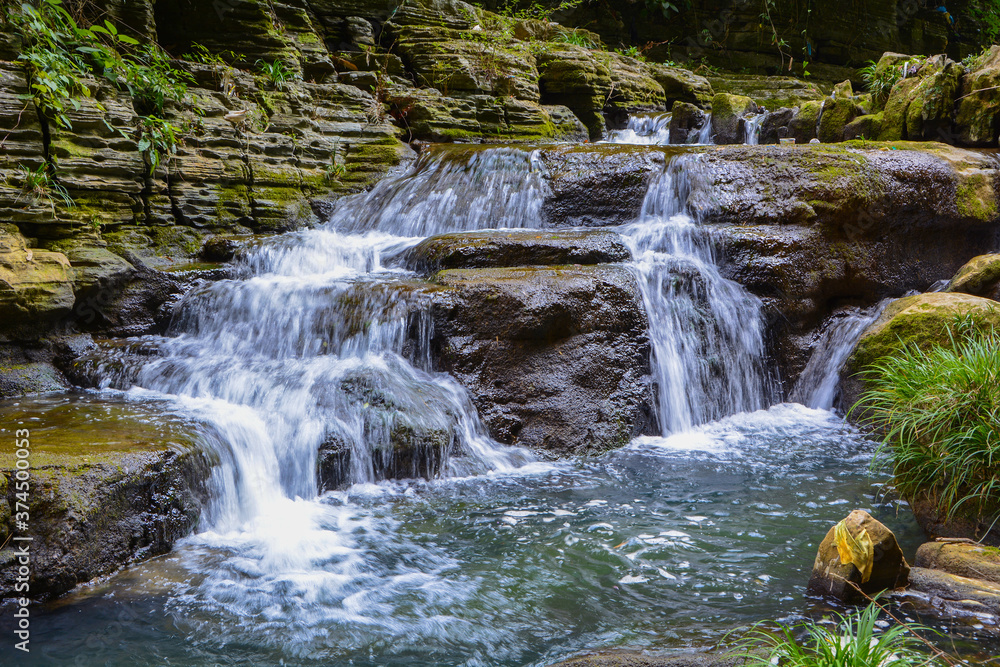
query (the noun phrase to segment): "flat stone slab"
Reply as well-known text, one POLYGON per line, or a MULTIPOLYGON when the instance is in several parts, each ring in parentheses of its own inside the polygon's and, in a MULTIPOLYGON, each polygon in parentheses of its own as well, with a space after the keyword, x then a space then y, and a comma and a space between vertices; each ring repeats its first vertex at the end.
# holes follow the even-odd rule
POLYGON ((14 547, 23 543, 9 539, 15 536, 31 537, 31 582, 26 598, 45 599, 65 593, 77 585, 111 573, 128 564, 169 551, 175 541, 194 529, 207 495, 206 487, 212 463, 205 453, 196 423, 169 412, 166 406, 120 402, 64 394, 0 403, 0 435, 12 444, 0 453, 0 544, 7 545, 0 552, 0 597, 12 596, 16 574, 14 547), (26 454, 19 458, 13 444, 23 442, 25 428, 28 432, 26 454), (27 479, 17 479, 19 459, 28 460, 27 479), (19 525, 17 513, 27 511, 27 527, 19 525))
POLYGON ((922 544, 916 553, 915 567, 939 570, 953 575, 980 580, 1000 585, 1000 549, 983 546, 972 541, 945 539, 922 544))
POLYGON ((446 234, 428 238, 413 249, 407 263, 417 270, 432 273, 443 269, 472 268, 498 268, 528 266, 583 265, 624 262, 631 258, 631 254, 619 234, 605 230, 570 230, 560 231, 538 230, 492 230, 475 232, 446 234))
POLYGON ((926 596, 928 603, 933 607, 952 613, 1000 616, 1000 585, 981 580, 964 577, 937 570, 919 567, 913 567, 909 575, 910 593, 916 593, 926 596))

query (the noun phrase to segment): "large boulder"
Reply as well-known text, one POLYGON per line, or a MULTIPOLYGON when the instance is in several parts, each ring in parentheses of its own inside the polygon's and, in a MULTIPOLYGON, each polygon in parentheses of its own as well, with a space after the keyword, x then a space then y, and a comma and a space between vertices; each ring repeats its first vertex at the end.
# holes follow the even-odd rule
POLYGON ((953 110, 960 86, 960 80, 964 71, 962 66, 942 54, 911 64, 907 61, 894 67, 906 67, 908 75, 894 84, 886 103, 879 135, 879 140, 890 141, 904 139, 941 141, 955 143, 951 130, 953 110))
POLYGON ((0 543, 5 545, 0 554, 0 590, 5 598, 13 595, 16 573, 16 535, 31 535, 31 598, 44 599, 64 593, 78 584, 115 571, 125 565, 169 551, 175 541, 194 529, 206 497, 210 466, 197 425, 135 405, 111 405, 61 396, 7 405, 0 409, 5 424, 29 423, 28 485, 29 529, 16 526, 14 512, 19 498, 17 455, 14 444, 14 425, 6 429, 12 444, 0 453, 0 543))
POLYGON ((861 108, 853 99, 845 97, 828 98, 824 103, 822 113, 820 117, 817 135, 821 143, 836 143, 844 140, 846 127, 856 118, 863 113, 861 108))
POLYGON ((995 146, 1000 132, 1000 46, 993 45, 985 56, 979 59, 977 66, 963 77, 956 115, 956 122, 959 140, 963 145, 976 146, 995 146))
POLYGON ((761 111, 756 103, 749 97, 724 93, 719 93, 713 98, 711 119, 713 139, 716 144, 731 144, 744 143, 746 118, 761 111))
POLYGON ((988 254, 975 257, 963 266, 950 281, 944 291, 963 293, 1000 301, 1000 254, 988 254))
POLYGON ((865 594, 872 595, 887 589, 893 589, 905 586, 910 569, 892 532, 868 513, 862 510, 854 510, 841 522, 829 530, 819 547, 808 586, 810 592, 834 597, 847 602, 862 602, 865 594))
POLYGON ((824 101, 813 100, 805 102, 799 107, 799 111, 794 117, 789 124, 789 136, 794 138, 797 144, 808 144, 812 139, 817 138, 820 116, 823 110, 824 101))
POLYGON ((601 451, 620 446, 652 427, 648 326, 635 277, 628 268, 610 265, 539 268, 455 269, 437 273, 433 310, 435 366, 452 374, 469 389, 480 415, 495 440, 567 455, 601 451))
POLYGON ((694 104, 688 102, 676 101, 672 107, 669 129, 670 144, 683 144, 694 143, 706 123, 710 122, 708 114, 694 104))

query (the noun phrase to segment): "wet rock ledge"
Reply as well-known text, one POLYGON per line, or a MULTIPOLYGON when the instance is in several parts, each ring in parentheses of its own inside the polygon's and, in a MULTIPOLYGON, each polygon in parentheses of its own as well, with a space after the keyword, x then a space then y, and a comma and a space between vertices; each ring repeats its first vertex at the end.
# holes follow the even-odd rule
POLYGON ((32 537, 30 598, 44 600, 67 592, 76 585, 113 572, 130 563, 164 553, 196 526, 206 495, 211 461, 201 448, 197 426, 143 406, 115 404, 66 395, 21 401, 1 407, 4 441, 13 443, 15 429, 30 429, 29 490, 26 498, 17 486, 15 450, 8 445, 0 454, 0 545, 0 597, 14 596, 18 569, 13 548, 24 543, 9 540, 15 535, 32 537), (16 521, 25 499, 28 507, 27 531, 19 528, 16 521), (32 421, 32 417, 44 415, 44 421, 32 421))

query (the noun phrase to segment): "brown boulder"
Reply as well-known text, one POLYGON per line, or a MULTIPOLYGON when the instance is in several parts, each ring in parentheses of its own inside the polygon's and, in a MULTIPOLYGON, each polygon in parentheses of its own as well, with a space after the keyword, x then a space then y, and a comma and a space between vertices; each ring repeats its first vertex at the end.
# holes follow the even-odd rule
POLYGON ((830 530, 820 545, 808 586, 810 593, 832 596, 847 602, 859 602, 864 600, 864 594, 871 595, 887 589, 893 589, 905 586, 910 569, 892 531, 863 510, 854 510, 845 520, 830 530), (841 558, 841 551, 844 547, 843 540, 838 540, 838 529, 846 528, 852 542, 867 547, 867 553, 845 563, 841 558), (866 563, 870 564, 870 572, 863 573, 866 563))

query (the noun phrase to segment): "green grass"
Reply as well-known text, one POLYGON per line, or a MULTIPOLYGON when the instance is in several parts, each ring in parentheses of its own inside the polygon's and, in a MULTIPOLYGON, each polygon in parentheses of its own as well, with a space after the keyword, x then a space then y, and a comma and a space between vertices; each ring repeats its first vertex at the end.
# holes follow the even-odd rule
POLYGON ((884 435, 884 445, 892 446, 895 484, 904 497, 911 499, 927 494, 936 499, 940 508, 953 518, 960 508, 965 515, 985 516, 997 511, 1000 488, 1000 335, 994 330, 976 330, 971 322, 960 321, 948 329, 951 346, 937 346, 924 350, 914 345, 904 345, 898 353, 874 363, 863 373, 869 386, 852 410, 866 409, 868 423, 884 435))
POLYGON ((929 649, 915 633, 928 630, 921 625, 897 624, 883 630, 878 626, 880 607, 873 602, 867 608, 849 613, 845 616, 837 614, 836 628, 827 627, 812 621, 790 626, 781 624, 776 633, 756 626, 741 642, 738 654, 747 658, 746 667, 883 667, 940 666, 946 664, 937 657, 929 655, 929 649))

